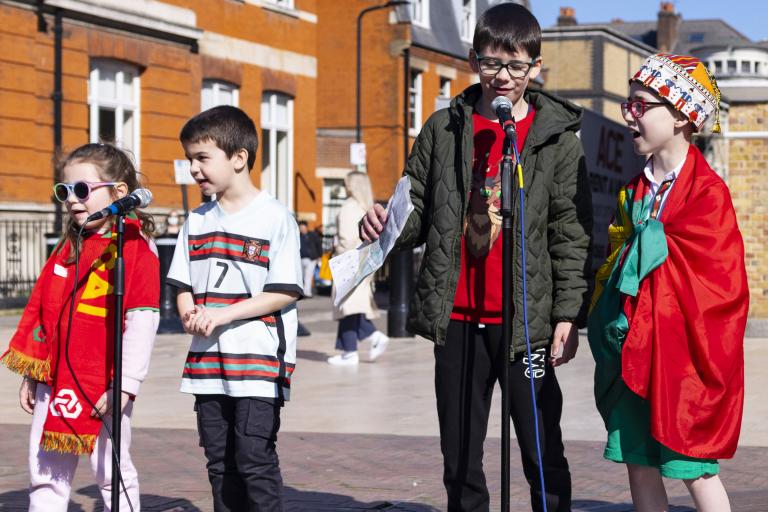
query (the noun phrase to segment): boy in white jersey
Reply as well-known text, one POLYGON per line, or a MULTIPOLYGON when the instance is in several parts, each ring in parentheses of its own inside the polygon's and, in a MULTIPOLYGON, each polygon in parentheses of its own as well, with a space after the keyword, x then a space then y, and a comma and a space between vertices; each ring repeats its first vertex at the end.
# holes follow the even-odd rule
POLYGON ((181 391, 195 394, 200 441, 205 453, 216 512, 243 510, 282 511, 282 481, 275 447, 281 405, 289 398, 290 380, 296 361, 297 315, 295 301, 303 295, 298 226, 289 211, 271 195, 254 187, 249 174, 254 162, 258 141, 254 123, 241 109, 221 105, 201 113, 187 121, 179 137, 202 193, 217 198, 191 212, 178 239, 167 281, 179 288, 177 303, 186 332, 194 335, 184 369, 181 391))

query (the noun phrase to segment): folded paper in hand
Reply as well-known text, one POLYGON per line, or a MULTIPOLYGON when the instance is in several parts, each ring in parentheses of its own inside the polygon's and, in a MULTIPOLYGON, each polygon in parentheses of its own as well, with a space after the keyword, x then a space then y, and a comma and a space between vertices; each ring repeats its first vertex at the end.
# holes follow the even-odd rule
POLYGON ((414 208, 410 198, 411 185, 408 177, 402 177, 398 182, 394 193, 387 206, 387 220, 378 240, 368 244, 364 244, 353 250, 348 251, 331 259, 329 263, 336 291, 334 305, 338 306, 364 279, 382 266, 387 256, 391 251, 401 233, 410 214, 414 208))

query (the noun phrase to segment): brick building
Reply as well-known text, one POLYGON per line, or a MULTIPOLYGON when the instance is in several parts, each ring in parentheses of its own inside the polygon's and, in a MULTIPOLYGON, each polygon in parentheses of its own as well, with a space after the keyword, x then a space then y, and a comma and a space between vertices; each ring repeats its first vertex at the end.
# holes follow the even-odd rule
MULTIPOLYGON (((476 81, 467 61, 477 17, 495 2, 491 0, 414 0, 411 6, 398 6, 369 12, 362 17, 361 116, 361 141, 366 144, 367 156, 366 168, 373 185, 375 198, 380 201, 388 198, 403 170, 406 155, 422 125, 435 110, 447 106, 451 98, 476 81)), ((349 157, 349 144, 356 141, 356 69, 355 62, 357 17, 363 10, 384 3, 373 0, 349 0, 342 5, 336 2, 318 2, 319 34, 334 34, 334 37, 318 37, 318 135, 317 176, 323 180, 323 223, 327 233, 332 233, 336 208, 344 198, 343 177, 353 169, 349 157)))
MULTIPOLYGON (((44 256, 40 232, 53 231, 56 208, 48 193, 54 180, 53 155, 90 141, 114 141, 131 152, 155 197, 150 211, 161 214, 181 206, 181 195, 173 177, 173 160, 183 158, 176 136, 187 117, 216 104, 234 104, 246 110, 257 123, 261 140, 252 179, 295 211, 298 218, 333 229, 335 207, 343 198, 343 176, 350 171, 349 143, 355 141, 356 19, 362 10, 383 4, 375 1, 261 0, 0 0, 0 102, 0 149, 5 157, 0 163, 0 283, 0 297, 33 280, 44 256)), ((388 196, 403 167, 405 156, 424 119, 474 80, 466 61, 477 15, 488 7, 489 0, 417 0, 410 5, 374 10, 362 18, 361 117, 362 141, 367 144, 367 162, 378 200, 388 196)), ((190 186, 190 208, 198 203, 197 190, 190 186)))
POLYGON ((577 23, 574 8, 561 8, 557 26, 543 28, 542 39, 543 70, 542 79, 547 90, 619 123, 623 123, 619 103, 626 101, 628 77, 638 69, 647 56, 655 52, 654 48, 625 34, 606 24, 591 24, 581 25, 577 23))
MULTIPOLYGON (((90 141, 111 140, 131 151, 155 198, 150 211, 161 213, 181 206, 180 188, 174 183, 173 160, 184 158, 177 136, 186 118, 217 104, 234 104, 245 110, 256 122, 261 141, 251 179, 293 209, 318 216, 322 208, 312 191, 321 187, 315 176, 317 45, 317 0, 147 0, 127 2, 116 0, 1 0, 0 5, 0 151, 0 218, 4 221, 0 230, 0 297, 29 285, 36 275, 44 249, 36 242, 40 231, 51 231, 54 209, 50 191, 54 181, 52 156, 58 144, 63 152, 90 141)), ((190 190, 190 207, 196 206, 200 198, 197 190, 190 190)))
POLYGON ((760 96, 755 96, 753 100, 736 102, 732 99, 730 129, 728 133, 729 171, 728 181, 738 218, 740 228, 744 236, 747 258, 747 271, 750 288, 750 321, 748 325, 749 333, 765 337, 768 333, 768 182, 765 177, 768 168, 768 128, 765 123, 768 118, 768 88, 764 88, 760 96))

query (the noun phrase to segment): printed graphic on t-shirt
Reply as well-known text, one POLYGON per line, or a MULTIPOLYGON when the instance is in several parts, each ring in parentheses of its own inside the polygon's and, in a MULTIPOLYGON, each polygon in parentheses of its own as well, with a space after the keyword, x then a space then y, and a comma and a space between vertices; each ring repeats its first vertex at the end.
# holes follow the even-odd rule
POLYGON ((501 176, 499 172, 499 162, 488 164, 489 155, 487 151, 482 158, 473 160, 472 186, 471 186, 469 207, 464 230, 467 248, 472 256, 476 258, 485 257, 500 235, 502 218, 501 213, 501 176))
POLYGON ((189 234, 189 243, 190 261, 206 259, 211 257, 254 264, 269 268, 269 251, 270 245, 269 240, 257 239, 221 232, 213 232, 195 235, 189 234))

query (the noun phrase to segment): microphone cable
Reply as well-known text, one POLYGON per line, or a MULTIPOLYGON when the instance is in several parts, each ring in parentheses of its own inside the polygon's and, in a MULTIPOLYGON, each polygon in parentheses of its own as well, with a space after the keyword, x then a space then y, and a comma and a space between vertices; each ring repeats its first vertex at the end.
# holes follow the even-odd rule
MULTIPOLYGON (((67 331, 65 342, 65 361, 69 370, 78 389, 88 404, 96 413, 109 437, 112 448, 113 457, 120 461, 119 448, 116 448, 113 436, 109 426, 104 416, 99 412, 82 387, 72 367, 69 357, 69 351, 71 328, 73 319, 74 307, 79 281, 79 273, 80 243, 83 231, 86 223, 80 226, 74 246, 75 255, 74 268, 75 272, 74 279, 74 283, 69 306, 67 331)), ((116 468, 121 486, 131 512, 134 512, 134 508, 128 495, 119 463, 116 468)), ((122 399, 119 404, 112 404, 112 414, 120 414, 122 417, 122 399)), ((81 444, 84 442, 77 436, 81 444)), ((122 314, 122 312, 115 312, 115 314, 122 314)), ((111 493, 116 492, 112 488, 111 493)))
POLYGON ((535 434, 542 501, 542 508, 543 512, 547 512, 546 493, 542 461, 541 442, 539 427, 538 411, 536 394, 534 380, 535 379, 532 364, 532 353, 530 339, 529 335, 527 293, 527 279, 525 221, 524 189, 523 170, 520 161, 520 154, 518 150, 516 141, 511 141, 514 151, 516 162, 515 170, 518 178, 520 207, 520 231, 521 237, 522 271, 523 316, 524 330, 528 363, 529 378, 534 418, 535 434))

